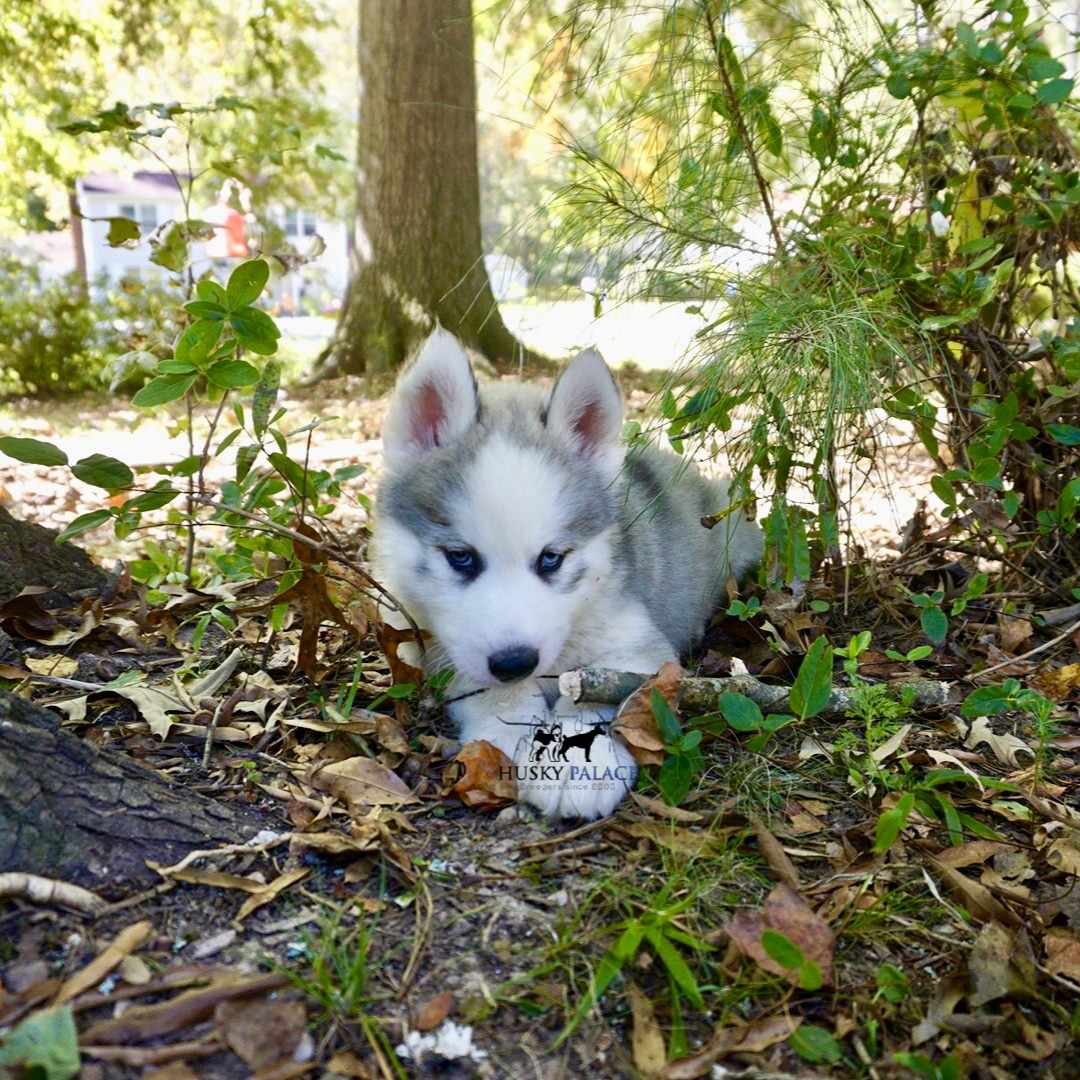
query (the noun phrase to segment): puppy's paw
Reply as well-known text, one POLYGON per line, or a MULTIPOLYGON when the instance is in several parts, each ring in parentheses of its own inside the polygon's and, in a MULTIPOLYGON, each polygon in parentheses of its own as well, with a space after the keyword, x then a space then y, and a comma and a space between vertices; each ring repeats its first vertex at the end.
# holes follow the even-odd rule
POLYGON ((608 711, 573 706, 562 698, 555 708, 553 721, 537 732, 530 741, 519 746, 514 756, 519 800, 535 807, 549 818, 580 818, 591 820, 609 815, 633 786, 637 771, 633 757, 623 742, 607 733, 610 720, 608 711))

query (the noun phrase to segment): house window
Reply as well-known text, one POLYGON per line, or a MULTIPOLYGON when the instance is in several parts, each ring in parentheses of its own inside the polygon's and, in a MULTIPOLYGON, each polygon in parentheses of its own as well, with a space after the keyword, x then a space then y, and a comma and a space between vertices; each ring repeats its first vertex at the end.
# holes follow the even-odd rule
POLYGON ((314 236, 317 231, 317 217, 313 214, 295 210, 287 210, 284 214, 284 232, 287 237, 314 236))
POLYGON ((155 204, 145 204, 126 204, 119 206, 120 216, 127 218, 136 222, 143 233, 151 231, 157 227, 158 221, 157 208, 155 204))

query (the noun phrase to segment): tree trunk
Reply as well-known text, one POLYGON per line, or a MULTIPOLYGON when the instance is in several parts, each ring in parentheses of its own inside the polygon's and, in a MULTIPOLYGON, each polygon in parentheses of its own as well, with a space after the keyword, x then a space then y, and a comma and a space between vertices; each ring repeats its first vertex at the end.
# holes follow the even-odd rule
POLYGON ((55 591, 55 598, 61 602, 83 589, 103 591, 109 586, 109 576, 91 560, 85 551, 71 543, 56 545, 56 533, 36 524, 15 519, 8 511, 0 506, 0 604, 16 595, 29 585, 40 585, 55 591))
POLYGON ((18 871, 62 879, 91 889, 105 885, 123 889, 160 880, 144 863, 148 859, 171 865, 193 850, 249 840, 267 821, 244 804, 207 799, 170 784, 161 775, 125 757, 107 755, 62 729, 58 719, 38 706, 0 690, 0 872, 18 871))
POLYGON ((494 299, 483 260, 476 130, 476 97, 471 0, 360 0, 360 100, 355 229, 348 288, 335 337, 315 366, 314 377, 347 373, 377 376, 393 371, 438 322, 501 368, 525 357, 524 350, 505 327, 494 299))

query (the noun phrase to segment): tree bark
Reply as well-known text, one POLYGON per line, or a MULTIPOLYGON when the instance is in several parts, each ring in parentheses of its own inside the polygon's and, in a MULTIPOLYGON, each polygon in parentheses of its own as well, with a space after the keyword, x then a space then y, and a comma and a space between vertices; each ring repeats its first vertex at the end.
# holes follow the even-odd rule
POLYGON ((269 822, 244 804, 210 800, 168 782, 161 775, 125 757, 107 755, 64 730, 55 715, 16 696, 0 690, 0 872, 18 871, 57 878, 88 888, 109 886, 105 891, 120 891, 159 880, 146 865, 147 859, 171 865, 195 849, 246 841, 269 822))
MULTIPOLYGON (((0 506, 0 604, 17 595, 28 585, 39 585, 53 590, 56 599, 69 598, 70 594, 84 590, 104 591, 109 585, 109 576, 91 560, 85 551, 71 543, 56 545, 56 533, 37 524, 16 519, 0 506)), ((50 603, 47 595, 43 601, 50 603)))
POLYGON ((476 97, 471 0, 360 0, 360 105, 355 227, 349 284, 334 339, 317 362, 312 377, 349 373, 379 376, 394 371, 438 322, 502 369, 517 360, 532 359, 505 327, 493 296, 483 259, 476 124, 476 97))

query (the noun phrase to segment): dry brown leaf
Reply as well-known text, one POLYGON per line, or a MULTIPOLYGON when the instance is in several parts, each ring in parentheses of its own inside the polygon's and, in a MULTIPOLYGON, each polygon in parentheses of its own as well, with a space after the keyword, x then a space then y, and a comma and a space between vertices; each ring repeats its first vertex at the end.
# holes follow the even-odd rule
POLYGON ((308 778, 312 786, 329 792, 346 804, 353 813, 374 805, 387 805, 398 806, 414 803, 418 800, 408 787, 392 770, 368 757, 355 756, 314 769, 308 778))
POLYGON ((634 1065, 643 1076, 650 1078, 659 1076, 666 1062, 666 1049, 664 1037, 656 1018, 651 1001, 632 981, 629 985, 629 993, 632 1021, 631 1043, 634 1065))
POLYGON ((979 717, 973 721, 964 744, 966 748, 973 749, 983 743, 988 744, 999 761, 1012 767, 1018 767, 1022 764, 1019 760, 1019 754, 1025 754, 1034 759, 1035 754, 1034 749, 1021 739, 1013 735, 993 733, 988 717, 979 717))
POLYGON ((440 1026, 450 1015, 456 1004, 456 997, 452 991, 443 991, 428 1000, 420 1009, 413 1027, 422 1033, 431 1031, 440 1026))
POLYGON ((969 996, 970 1006, 977 1008, 1004 997, 1013 996, 1029 997, 1035 990, 1035 960, 1027 932, 992 922, 985 925, 974 942, 968 961, 968 969, 972 982, 972 990, 969 996))
POLYGON ((761 911, 738 911, 724 928, 738 949, 765 970, 787 978, 794 986, 799 984, 799 971, 783 968, 767 954, 762 943, 762 934, 767 930, 777 931, 801 949, 805 960, 815 962, 820 966, 823 985, 828 988, 834 985, 833 955, 835 936, 827 923, 812 911, 803 898, 786 884, 779 884, 767 896, 761 911))
POLYGON ((84 968, 63 983, 53 1002, 54 1006, 63 1004, 96 985, 120 964, 125 957, 139 947, 153 932, 153 925, 147 921, 141 921, 126 928, 84 968))
POLYGON ((619 710, 612 726, 612 731, 616 732, 623 738, 638 765, 662 765, 667 756, 652 709, 651 693, 654 688, 661 693, 673 710, 677 712, 677 701, 683 670, 675 661, 669 661, 664 664, 656 675, 648 680, 625 700, 619 710))
POLYGON ((978 864, 986 863, 1001 851, 1008 851, 1016 850, 1009 845, 1000 842, 980 839, 945 849, 935 855, 935 859, 942 865, 955 868, 978 864))
POLYGON ((1080 981, 1080 940, 1075 932, 1061 927, 1053 927, 1046 934, 1043 942, 1046 955, 1046 969, 1052 973, 1064 976, 1074 981, 1080 981))
MULTIPOLYGON (((377 642, 387 661, 393 682, 397 685, 414 684, 422 684, 424 679, 423 671, 409 662, 400 655, 400 647, 406 644, 416 648, 416 635, 411 628, 398 628, 385 621, 378 621, 375 629, 377 642)), ((422 638, 427 638, 426 632, 421 631, 422 638)))
POLYGON ((59 678, 73 678, 79 671, 79 662, 74 658, 61 655, 40 658, 24 657, 24 663, 33 673, 59 678))
POLYGON ((270 1001, 263 998, 245 1001, 226 1001, 215 1007, 214 1018, 223 1041, 253 1070, 264 1069, 278 1062, 290 1060, 305 1032, 307 1017, 306 1009, 302 1001, 270 1001))
POLYGON ((147 1042, 179 1031, 210 1016, 220 1002, 274 991, 289 985, 290 981, 286 975, 278 973, 239 977, 230 973, 223 976, 207 987, 190 990, 170 999, 147 1006, 134 1006, 119 1016, 101 1021, 82 1033, 80 1046, 99 1044, 114 1046, 147 1042))
POLYGON ((797 891, 800 883, 797 869, 780 842, 758 816, 751 816, 751 821, 761 854, 778 879, 797 891))
POLYGON ((1055 702, 1061 702, 1080 686, 1080 663, 1066 665, 1054 670, 1043 670, 1031 677, 1029 681, 1031 686, 1055 702))
POLYGON ((234 923, 240 923, 255 910, 275 900, 278 895, 287 888, 311 874, 311 867, 302 867, 281 875, 265 886, 260 892, 250 895, 241 906, 234 919, 234 923))
POLYGON ((645 796, 636 791, 631 791, 630 795, 633 801, 646 812, 662 819, 690 824, 703 824, 711 820, 711 814, 691 811, 681 807, 671 806, 660 800, 645 796))
POLYGON ((506 754, 486 740, 476 740, 465 745, 450 764, 454 770, 451 774, 459 777, 454 783, 452 789, 465 805, 474 809, 489 810, 503 807, 516 801, 516 786, 513 773, 513 763, 506 754))
POLYGON ((957 870, 942 864, 929 855, 929 860, 939 871, 942 880, 948 890, 978 922, 997 922, 1010 927, 1017 928, 1022 925, 1022 919, 1014 912, 995 897, 986 887, 962 874, 957 870))
POLYGON ((700 832, 678 827, 674 824, 652 821, 639 821, 617 827, 619 832, 635 837, 646 839, 661 848, 665 848, 691 859, 715 853, 720 845, 718 838, 711 832, 700 832))
POLYGON ((758 1020, 744 1026, 718 1029, 702 1049, 691 1055, 668 1063, 660 1073, 662 1080, 695 1080, 710 1073, 714 1064, 722 1057, 735 1053, 760 1053, 772 1046, 789 1038, 802 1025, 802 1017, 777 1016, 758 1020))

